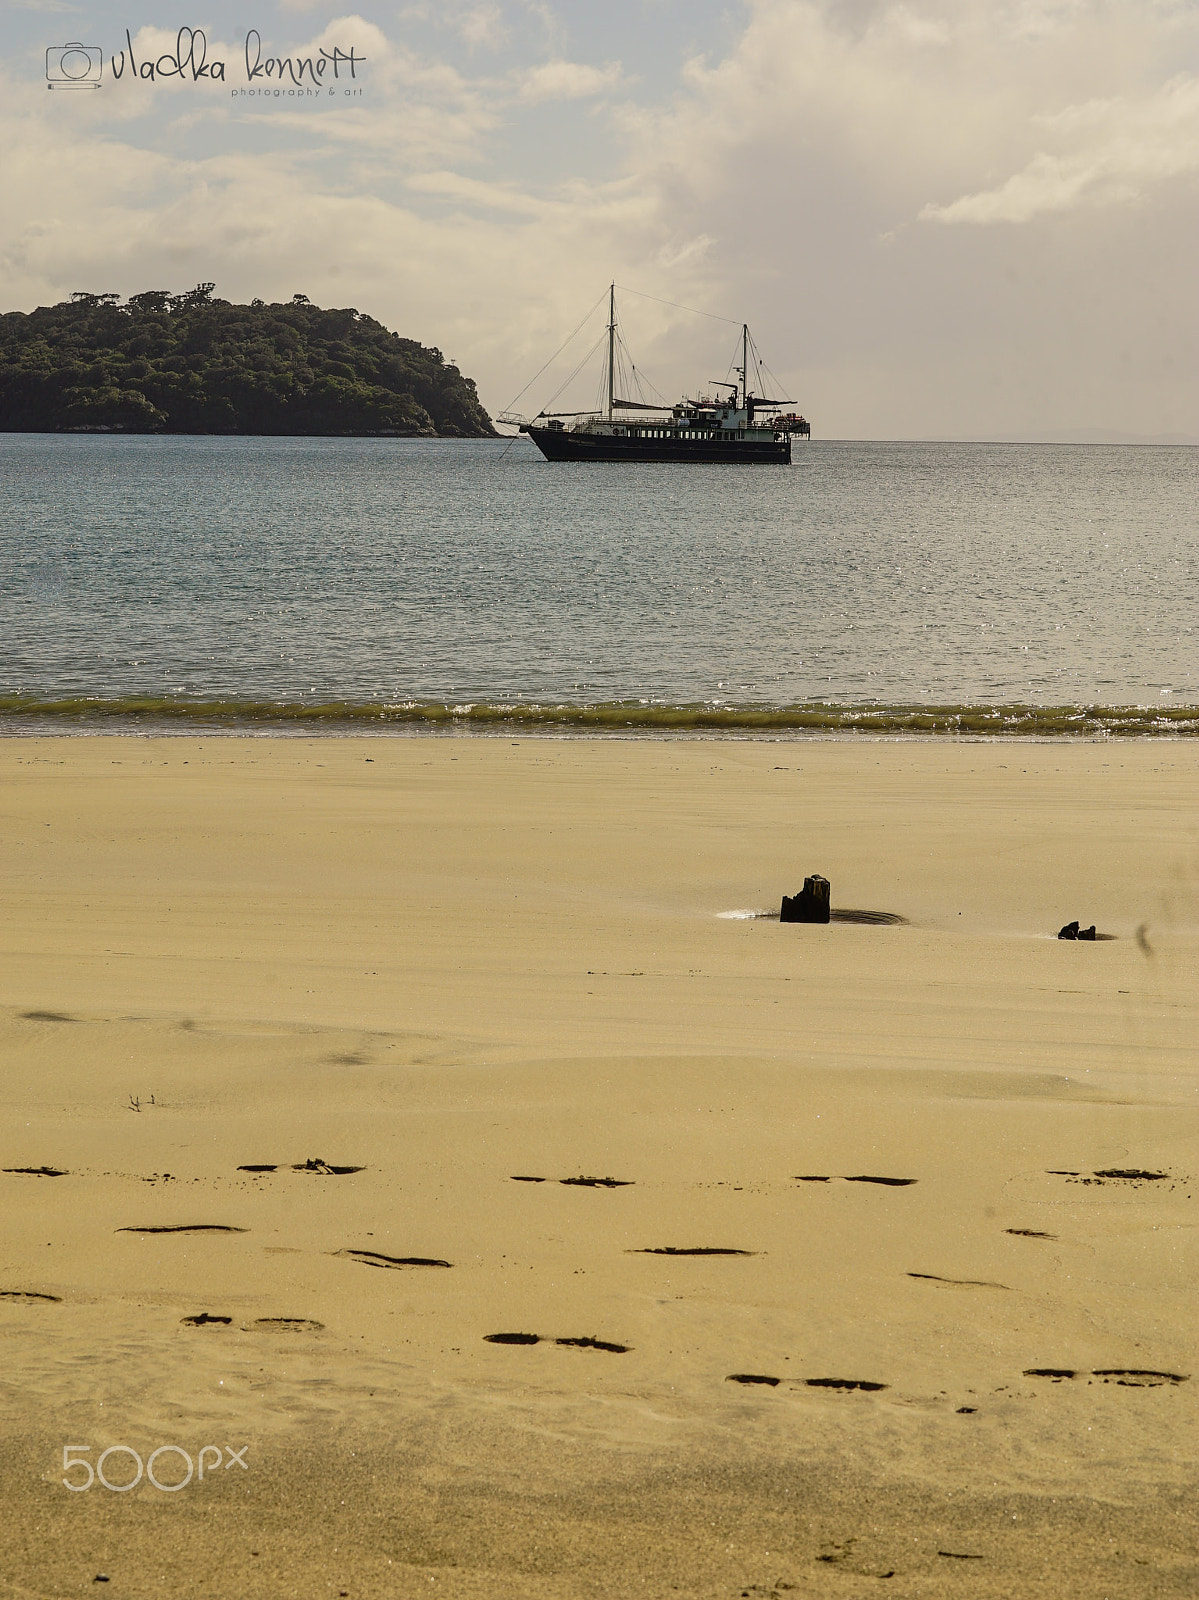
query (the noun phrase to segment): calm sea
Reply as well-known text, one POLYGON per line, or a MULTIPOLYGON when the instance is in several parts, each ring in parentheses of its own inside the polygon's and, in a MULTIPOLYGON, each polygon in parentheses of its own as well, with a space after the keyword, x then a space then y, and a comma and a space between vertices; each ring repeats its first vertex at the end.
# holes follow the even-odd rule
POLYGON ((0 436, 0 722, 8 731, 223 722, 266 727, 504 726, 1088 732, 1199 732, 1199 449, 797 442, 793 467, 548 465, 528 442, 0 436))

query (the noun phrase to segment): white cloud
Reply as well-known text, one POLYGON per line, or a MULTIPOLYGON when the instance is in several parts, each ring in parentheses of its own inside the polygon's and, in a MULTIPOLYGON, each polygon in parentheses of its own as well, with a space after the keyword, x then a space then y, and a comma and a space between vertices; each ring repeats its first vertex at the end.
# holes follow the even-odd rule
POLYGON ((558 59, 543 63, 525 70, 517 79, 517 92, 520 100, 529 104, 590 98, 610 91, 621 83, 622 73, 620 62, 612 62, 600 68, 581 63, 558 59))
POLYGON ((438 171, 418 174, 408 179, 406 186, 411 192, 451 199, 470 207, 528 217, 545 218, 554 210, 553 202, 540 199, 510 185, 484 182, 450 171, 438 171))
POLYGON ((1157 186, 1183 175, 1199 172, 1199 79, 1180 75, 1147 100, 1136 104, 1122 100, 1095 102, 1067 109, 1042 121, 1075 143, 1075 149, 1062 153, 1038 152, 1024 168, 999 185, 941 205, 927 204, 920 213, 923 219, 946 223, 1022 223, 1047 213, 1066 211, 1080 205, 1110 205, 1141 199, 1157 186))
POLYGON ((494 3, 473 5, 450 15, 451 26, 470 46, 496 49, 506 42, 508 35, 501 7, 494 3))

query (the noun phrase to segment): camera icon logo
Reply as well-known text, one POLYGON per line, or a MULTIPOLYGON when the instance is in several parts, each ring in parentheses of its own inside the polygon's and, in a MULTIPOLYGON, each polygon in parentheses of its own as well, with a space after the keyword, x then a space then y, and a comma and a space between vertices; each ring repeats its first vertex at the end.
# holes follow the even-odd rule
POLYGON ((64 45, 46 48, 46 65, 47 87, 51 89, 97 89, 101 86, 103 55, 100 47, 84 45, 78 42, 70 42, 64 45))

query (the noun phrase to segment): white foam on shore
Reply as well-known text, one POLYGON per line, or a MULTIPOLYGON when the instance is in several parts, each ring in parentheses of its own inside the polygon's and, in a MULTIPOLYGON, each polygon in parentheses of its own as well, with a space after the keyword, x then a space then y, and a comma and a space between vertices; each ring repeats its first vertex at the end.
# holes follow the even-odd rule
POLYGON ((751 920, 769 916, 770 912, 754 909, 743 908, 717 912, 716 916, 722 919, 731 920, 751 920))

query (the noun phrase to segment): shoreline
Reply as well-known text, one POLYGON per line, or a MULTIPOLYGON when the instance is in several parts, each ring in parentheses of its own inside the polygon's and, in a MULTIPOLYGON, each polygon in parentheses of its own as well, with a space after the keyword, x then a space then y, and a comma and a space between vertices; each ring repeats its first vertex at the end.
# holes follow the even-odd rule
POLYGON ((679 729, 571 729, 512 727, 407 726, 373 730, 354 725, 340 729, 323 726, 316 732, 309 726, 220 725, 128 727, 107 725, 66 731, 60 726, 0 727, 0 742, 21 740, 122 738, 136 740, 218 738, 234 740, 395 740, 532 741, 548 743, 613 743, 798 744, 952 746, 1020 747, 1024 745, 1069 748, 1091 746, 1120 749, 1130 745, 1187 745, 1195 736, 1188 731, 1115 735, 1107 733, 1086 734, 865 732, 850 730, 787 730, 779 731, 679 729))
POLYGON ((1118 739, 1186 739, 1199 736, 1199 703, 1160 704, 903 703, 862 705, 815 702, 773 706, 761 703, 567 702, 488 700, 365 702, 336 701, 294 702, 223 699, 182 700, 138 695, 54 697, 0 694, 0 737, 78 735, 138 736, 248 734, 344 738, 358 736, 440 733, 510 736, 657 737, 758 739, 815 737, 1083 741, 1118 739))

